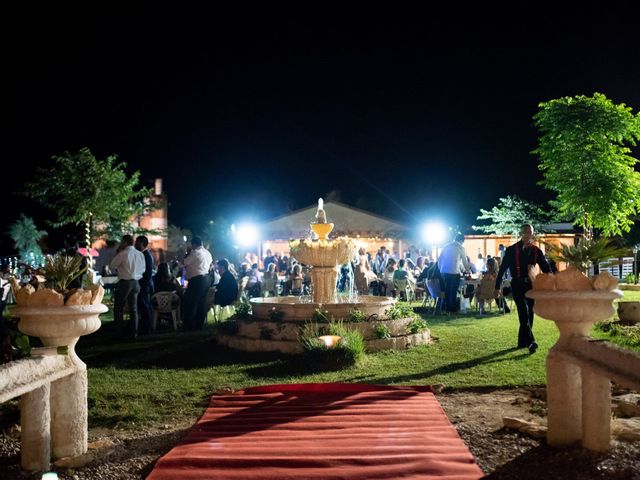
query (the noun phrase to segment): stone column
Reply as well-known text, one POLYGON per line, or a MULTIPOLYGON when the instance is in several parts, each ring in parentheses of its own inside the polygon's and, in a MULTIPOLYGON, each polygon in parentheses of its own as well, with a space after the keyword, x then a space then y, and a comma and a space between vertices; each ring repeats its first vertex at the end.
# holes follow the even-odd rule
POLYGON ((609 379, 595 373, 587 368, 582 368, 582 413, 583 435, 582 443, 584 447, 591 450, 604 452, 610 449, 610 443, 611 402, 610 398, 611 384, 609 379))
POLYGON ((23 469, 31 471, 39 471, 48 470, 50 465, 51 452, 50 421, 50 386, 47 384, 21 396, 20 402, 21 420, 21 465, 23 469))
POLYGON ((313 299, 314 303, 324 304, 333 302, 335 296, 337 276, 337 267, 328 267, 314 266, 311 271, 311 275, 313 284, 313 299))
POLYGON ((51 384, 51 438, 53 458, 72 457, 80 455, 87 451, 88 443, 87 397, 88 384, 86 369, 80 369, 75 373, 56 381, 51 384))
POLYGON ((550 350, 547 360, 547 391, 548 425, 547 441, 550 446, 564 446, 578 442, 582 437, 582 401, 580 367, 563 361, 557 354, 555 347, 550 350))

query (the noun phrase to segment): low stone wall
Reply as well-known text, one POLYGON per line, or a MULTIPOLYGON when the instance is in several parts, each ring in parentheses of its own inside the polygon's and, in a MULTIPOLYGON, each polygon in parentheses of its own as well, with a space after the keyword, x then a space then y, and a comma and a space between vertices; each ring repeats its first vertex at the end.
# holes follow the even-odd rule
MULTIPOLYGON (((287 322, 283 321, 278 322, 256 318, 250 315, 249 317, 236 320, 238 327, 237 333, 233 334, 225 333, 218 333, 217 338, 219 344, 242 351, 255 351, 278 352, 292 354, 303 353, 303 348, 299 338, 300 330, 303 323, 298 321, 287 322)), ((377 320, 345 324, 363 334, 367 351, 372 352, 389 349, 404 350, 413 346, 427 344, 430 340, 430 334, 429 330, 414 334, 408 332, 407 327, 414 318, 403 318, 392 320, 377 320), (376 328, 380 325, 386 326, 391 336, 387 339, 379 339, 376 333, 376 328)))

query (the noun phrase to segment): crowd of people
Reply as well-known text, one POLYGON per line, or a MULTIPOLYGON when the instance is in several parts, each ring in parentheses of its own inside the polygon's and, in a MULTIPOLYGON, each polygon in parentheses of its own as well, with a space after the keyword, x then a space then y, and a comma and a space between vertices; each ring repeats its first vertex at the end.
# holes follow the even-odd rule
MULTIPOLYGON (((151 332, 153 309, 157 304, 154 293, 173 292, 181 310, 184 331, 203 329, 210 307, 231 305, 243 297, 290 295, 303 295, 311 293, 312 286, 308 268, 291 257, 267 250, 263 259, 249 252, 237 267, 225 257, 215 260, 198 236, 192 238, 182 261, 162 262, 155 267, 147 236, 125 235, 103 274, 110 272, 118 276, 114 292, 114 322, 119 333, 132 339, 151 332), (128 312, 128 320, 123 319, 128 312)), ((425 251, 412 249, 401 258, 382 246, 372 255, 361 247, 353 262, 342 266, 337 284, 338 292, 355 291, 360 294, 403 296, 406 292, 397 285, 408 285, 411 292, 423 285, 425 294, 442 298, 446 312, 456 312, 460 307, 460 297, 475 297, 482 315, 486 301, 495 301, 501 311, 510 311, 504 298, 511 293, 517 308, 520 324, 518 346, 534 352, 537 348, 531 327, 533 323, 533 301, 524 296, 531 286, 530 270, 537 265, 541 271, 547 272, 553 269, 540 249, 533 244, 533 226, 524 224, 521 231, 521 240, 507 248, 500 244, 496 257, 479 255, 472 262, 463 248, 464 236, 460 235, 443 247, 436 260, 425 251), (473 285, 464 283, 473 276, 473 285), (466 284, 472 291, 461 289, 466 284)), ((4 308, 9 293, 8 282, 9 271, 0 275, 1 298, 0 307, 4 308)), ((79 255, 77 243, 64 246, 66 255, 79 255)), ((35 268, 27 279, 36 285, 41 281, 35 268)), ((84 279, 80 275, 70 287, 80 287, 84 279)))

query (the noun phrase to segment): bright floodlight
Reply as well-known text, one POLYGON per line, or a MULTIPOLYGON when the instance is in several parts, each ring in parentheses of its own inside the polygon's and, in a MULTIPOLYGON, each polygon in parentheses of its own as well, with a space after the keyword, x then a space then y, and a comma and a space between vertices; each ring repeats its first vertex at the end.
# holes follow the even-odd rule
POLYGON ((253 246, 257 244, 259 236, 258 235, 258 230, 256 226, 248 224, 236 226, 235 232, 235 236, 239 245, 244 247, 253 246))
POLYGON ((433 245, 437 245, 443 243, 446 238, 447 232, 445 226, 439 223, 432 222, 425 225, 422 230, 423 237, 427 242, 429 244, 433 245))

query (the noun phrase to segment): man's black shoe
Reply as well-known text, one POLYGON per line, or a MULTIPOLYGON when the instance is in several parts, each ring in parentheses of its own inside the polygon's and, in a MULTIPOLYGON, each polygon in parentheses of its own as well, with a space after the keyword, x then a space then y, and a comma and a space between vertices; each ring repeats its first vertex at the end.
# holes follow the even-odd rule
POLYGON ((532 354, 536 352, 538 348, 538 344, 534 342, 528 347, 529 349, 530 354, 532 354))

